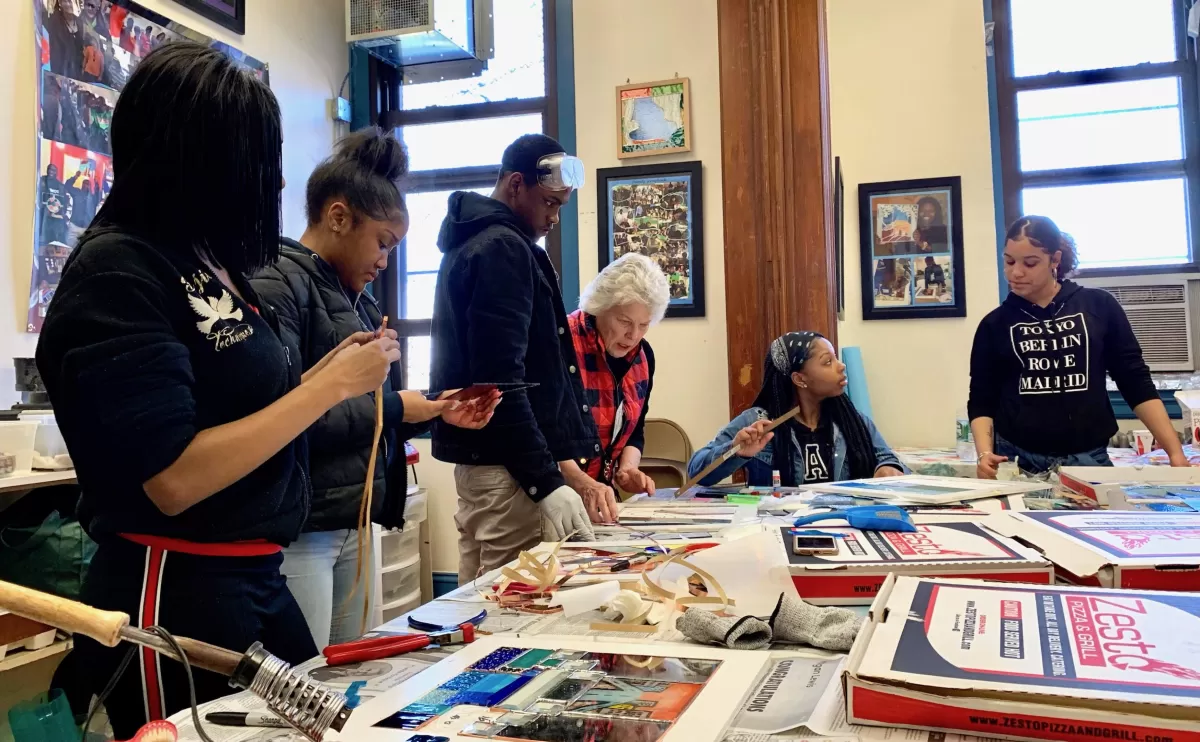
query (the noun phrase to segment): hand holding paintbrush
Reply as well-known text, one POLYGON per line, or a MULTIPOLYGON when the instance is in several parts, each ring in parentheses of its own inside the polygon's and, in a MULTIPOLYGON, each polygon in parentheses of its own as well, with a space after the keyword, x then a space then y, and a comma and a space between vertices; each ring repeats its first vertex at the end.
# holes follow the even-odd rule
POLYGON ((698 484, 703 479, 735 455, 751 456, 760 452, 773 437, 773 430, 799 414, 801 408, 798 406, 772 421, 761 420, 739 432, 735 437, 729 449, 690 479, 676 491, 675 496, 679 497, 698 484))

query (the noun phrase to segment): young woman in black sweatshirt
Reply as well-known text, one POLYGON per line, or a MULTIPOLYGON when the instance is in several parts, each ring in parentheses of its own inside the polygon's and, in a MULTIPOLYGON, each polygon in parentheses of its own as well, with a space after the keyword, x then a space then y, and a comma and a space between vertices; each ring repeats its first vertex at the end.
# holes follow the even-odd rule
POLYGON ((978 456, 977 473, 980 478, 995 479, 999 463, 1014 459, 1026 473, 1040 473, 1062 465, 1110 465, 1106 442, 1119 430, 1106 388, 1106 375, 1112 377, 1130 407, 1168 453, 1173 467, 1190 465, 1154 385, 1125 312, 1109 293, 1067 281, 1077 264, 1074 241, 1045 216, 1025 216, 1008 229, 1004 254, 1005 275, 1012 293, 978 326, 972 351, 969 413, 978 456))
MULTIPOLYGON (((81 591, 84 603, 126 613, 138 627, 156 626, 242 653, 255 641, 290 663, 316 655, 313 639, 280 571, 282 548, 297 537, 309 511, 311 494, 304 431, 330 408, 377 388, 400 353, 395 338, 358 333, 304 373, 280 341, 277 318, 256 294, 245 276, 277 259, 280 250, 281 114, 272 92, 219 51, 193 42, 164 45, 143 59, 118 99, 111 126, 115 179, 108 198, 66 262, 39 341, 36 360, 82 485, 80 520, 99 546, 81 591)), ((128 739, 147 721, 162 718, 188 705, 188 683, 181 665, 139 649, 105 704, 117 738, 128 739)), ((99 693, 127 652, 77 636, 74 652, 86 686, 99 693)), ((194 688, 199 702, 229 693, 226 678, 197 669, 194 688)))

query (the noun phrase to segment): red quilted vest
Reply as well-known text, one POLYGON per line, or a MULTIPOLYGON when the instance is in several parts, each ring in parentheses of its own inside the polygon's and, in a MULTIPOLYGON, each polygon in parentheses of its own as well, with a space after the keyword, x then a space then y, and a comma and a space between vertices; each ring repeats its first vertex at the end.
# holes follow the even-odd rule
POLYGON ((617 409, 615 402, 615 381, 606 359, 607 353, 593 317, 578 309, 567 317, 579 367, 582 384, 589 407, 597 426, 601 448, 601 456, 588 460, 585 471, 596 480, 610 483, 621 453, 637 425, 645 405, 649 387, 649 367, 644 350, 639 346, 626 358, 632 363, 621 383, 623 416, 623 427, 617 439, 613 440, 617 409))

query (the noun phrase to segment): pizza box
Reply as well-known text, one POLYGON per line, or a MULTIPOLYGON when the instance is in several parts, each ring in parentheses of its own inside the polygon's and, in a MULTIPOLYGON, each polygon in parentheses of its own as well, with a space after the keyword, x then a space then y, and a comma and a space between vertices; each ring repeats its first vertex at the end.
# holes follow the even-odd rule
POLYGON ((852 724, 908 728, 1013 740, 1087 742, 1100 739, 1149 741, 1200 742, 1200 640, 1200 595, 1056 586, 1036 586, 893 576, 883 585, 850 652, 843 677, 848 721, 852 724))
POLYGON ((1007 582, 1052 584, 1054 579, 1053 565, 1034 550, 989 530, 974 520, 939 521, 917 524, 917 532, 864 531, 848 527, 826 527, 814 523, 814 530, 838 534, 839 552, 835 555, 800 555, 793 553, 790 528, 782 528, 783 547, 788 559, 789 573, 800 596, 807 602, 818 605, 869 605, 890 573, 953 578, 971 577, 1007 582))
POLYGON ((903 476, 855 480, 808 485, 804 488, 814 492, 830 493, 906 505, 948 505, 1008 495, 1051 497, 1052 486, 1044 482, 1014 482, 917 475, 903 476))
POLYGON ((1172 513, 1129 511, 1048 511, 995 514, 988 522, 989 528, 1035 548, 1056 565, 1059 576, 1076 584, 1112 588, 1200 590, 1200 513, 1172 513))
POLYGON ((1179 485, 1200 484, 1200 467, 1178 468, 1163 466, 1139 466, 1137 467, 1063 467, 1059 473, 1060 482, 1066 488, 1106 506, 1110 505, 1110 493, 1125 486, 1136 485, 1171 484, 1179 485))

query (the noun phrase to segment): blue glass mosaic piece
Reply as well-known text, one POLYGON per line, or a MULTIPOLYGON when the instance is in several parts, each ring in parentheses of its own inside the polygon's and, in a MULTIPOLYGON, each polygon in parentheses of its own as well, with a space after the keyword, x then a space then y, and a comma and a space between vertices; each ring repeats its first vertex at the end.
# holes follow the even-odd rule
POLYGON ((391 717, 399 728, 409 730, 416 729, 428 721, 436 716, 436 714, 409 714, 402 712, 391 717))
POLYGON ((418 699, 415 703, 434 704, 441 705, 457 691, 455 690, 440 688, 436 688, 418 699))
POLYGON ((553 650, 538 649, 535 649, 525 652, 507 663, 504 670, 517 672, 534 668, 553 654, 553 650))
POLYGON ((473 670, 493 670, 502 667, 510 661, 524 653, 527 650, 515 648, 506 647, 494 651, 484 658, 476 663, 472 667, 473 670))
POLYGON ((458 675, 439 686, 442 690, 459 691, 468 689, 485 678, 489 677, 489 673, 468 671, 458 675))
POLYGON ((422 715, 439 715, 451 709, 452 705, 445 702, 459 691, 450 689, 438 688, 427 693, 416 701, 402 709, 400 713, 422 715))
POLYGON ((450 705, 471 705, 489 708, 502 702, 531 680, 531 676, 499 674, 491 674, 487 679, 480 682, 468 689, 461 691, 444 702, 450 705))
POLYGON ((435 716, 440 715, 450 710, 453 706, 451 705, 431 704, 416 702, 409 705, 402 709, 400 713, 408 715, 424 715, 435 716))
POLYGON ((1147 510, 1158 512, 1193 512, 1193 508, 1186 505, 1179 505, 1164 503, 1146 503, 1147 510))

